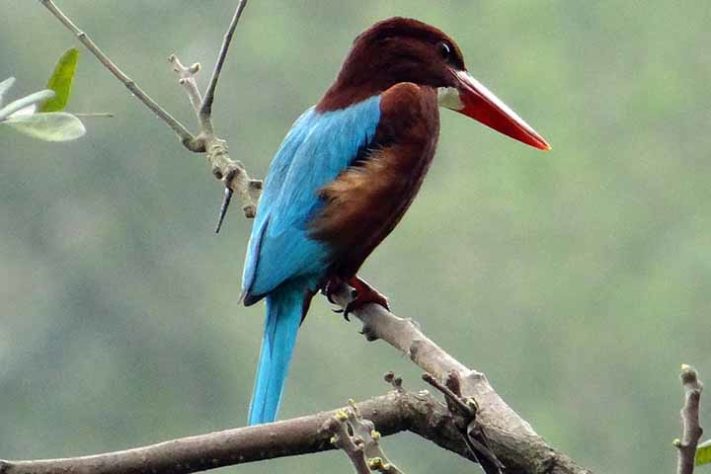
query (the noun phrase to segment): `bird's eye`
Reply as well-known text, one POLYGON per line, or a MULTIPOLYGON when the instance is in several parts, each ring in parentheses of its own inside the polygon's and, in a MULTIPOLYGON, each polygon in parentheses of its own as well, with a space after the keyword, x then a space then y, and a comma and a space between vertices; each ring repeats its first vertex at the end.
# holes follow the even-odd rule
POLYGON ((445 42, 440 42, 437 47, 440 55, 443 59, 447 60, 451 58, 452 50, 450 46, 450 45, 445 42))

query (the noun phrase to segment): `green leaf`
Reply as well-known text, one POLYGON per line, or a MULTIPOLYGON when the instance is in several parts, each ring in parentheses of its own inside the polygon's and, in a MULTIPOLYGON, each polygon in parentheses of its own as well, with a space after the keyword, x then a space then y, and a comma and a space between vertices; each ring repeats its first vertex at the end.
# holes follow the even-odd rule
POLYGON ((48 141, 66 141, 75 139, 83 136, 86 132, 83 124, 78 118, 71 114, 63 112, 53 112, 49 113, 38 113, 31 115, 13 116, 0 123, 0 125, 7 125, 19 131, 32 137, 48 141))
POLYGON ((0 106, 2 106, 4 94, 11 88, 15 81, 15 77, 9 77, 9 78, 1 82, 0 83, 0 106))
POLYGON ((45 90, 39 91, 12 102, 6 106, 0 109, 0 121, 13 114, 24 109, 31 108, 30 113, 34 113, 34 107, 37 103, 42 102, 55 96, 54 90, 45 90))
POLYGON ((695 460, 695 464, 698 466, 706 464, 711 464, 711 439, 710 439, 698 445, 695 460))
POLYGON ((39 112, 55 112, 63 110, 67 105, 71 92, 74 75, 76 70, 79 52, 77 48, 71 48, 64 53, 59 60, 48 82, 47 88, 53 90, 56 94, 54 98, 46 102, 39 108, 39 112))

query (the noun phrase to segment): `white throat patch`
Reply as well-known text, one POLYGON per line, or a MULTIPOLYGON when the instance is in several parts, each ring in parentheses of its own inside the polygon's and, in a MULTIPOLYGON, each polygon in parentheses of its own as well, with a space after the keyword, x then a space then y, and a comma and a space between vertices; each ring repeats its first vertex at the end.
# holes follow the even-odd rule
POLYGON ((455 111, 460 111, 464 106, 460 98, 460 95, 458 89, 451 87, 439 87, 437 90, 437 95, 438 105, 442 107, 448 108, 455 111))

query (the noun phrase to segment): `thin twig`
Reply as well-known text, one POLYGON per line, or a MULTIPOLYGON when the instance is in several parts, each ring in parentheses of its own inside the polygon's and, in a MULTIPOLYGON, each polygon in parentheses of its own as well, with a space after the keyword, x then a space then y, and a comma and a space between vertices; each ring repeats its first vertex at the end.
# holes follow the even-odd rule
POLYGON ((489 442, 483 430, 476 421, 478 406, 473 398, 465 399, 461 396, 461 388, 458 376, 454 371, 448 375, 446 384, 442 383, 430 374, 423 374, 422 379, 441 392, 445 397, 447 406, 454 419, 454 423, 460 431, 463 440, 469 448, 472 454, 477 460, 486 474, 501 474, 505 467, 498 459, 489 446, 489 442))
POLYGON ((199 151, 195 138, 189 130, 156 102, 133 80, 122 71, 96 44, 86 33, 78 28, 57 6, 53 0, 39 0, 66 28, 70 30, 85 47, 121 82, 143 103, 157 116, 167 124, 179 137, 184 146, 192 151, 199 151))
POLYGON ((217 231, 220 228, 233 193, 237 194, 242 204, 242 208, 246 217, 251 218, 256 215, 256 204, 261 193, 262 185, 261 180, 251 179, 241 161, 232 160, 227 149, 226 142, 216 135, 211 123, 211 117, 201 118, 201 105, 203 101, 195 78, 202 68, 196 63, 188 67, 184 65, 176 55, 172 54, 169 58, 173 70, 178 76, 178 82, 184 88, 198 118, 201 129, 198 139, 203 143, 206 149, 206 156, 215 177, 223 182, 227 190, 224 194, 217 231))
POLYGON ((113 118, 116 116, 112 113, 108 112, 85 112, 87 113, 79 112, 70 112, 74 115, 78 117, 91 118, 113 118))
POLYGON ((699 405, 701 393, 703 389, 703 385, 699 379, 697 371, 691 366, 684 364, 681 369, 681 373, 680 377, 684 391, 684 405, 680 412, 682 427, 682 439, 674 439, 674 445, 677 449, 678 456, 677 461, 677 474, 692 474, 694 470, 696 452, 699 440, 703 434, 703 430, 699 423, 699 405))
MULTIPOLYGON (((209 127, 210 132, 212 129, 211 121, 212 107, 216 88, 219 77, 227 55, 228 49, 240 18, 248 0, 239 0, 230 24, 224 36, 223 40, 213 72, 211 77, 203 100, 200 109, 200 114, 201 121, 206 120, 205 124, 201 123, 202 127, 209 127)), ((203 128, 205 132, 209 128, 203 128)))
POLYGON ((223 223, 228 209, 233 195, 232 189, 228 187, 225 187, 222 204, 220 210, 218 218, 218 222, 215 229, 216 234, 220 232, 223 223))
POLYGON ((216 232, 221 228, 233 194, 237 194, 242 204, 243 213, 248 219, 256 216, 256 204, 261 193, 262 181, 250 178, 245 168, 241 162, 232 160, 227 149, 226 142, 216 135, 212 121, 212 105, 214 100, 216 85, 226 58, 227 52, 239 20, 248 0, 240 0, 224 37, 206 94, 203 98, 197 85, 196 77, 200 70, 200 64, 196 63, 188 67, 184 66, 178 57, 174 53, 169 57, 169 61, 179 78, 179 82, 184 88, 196 114, 200 129, 198 139, 204 146, 214 176, 224 183, 226 190, 223 195, 216 232))
POLYGON ((202 97, 195 78, 201 69, 200 63, 195 63, 187 67, 183 65, 175 54, 171 54, 167 60, 173 65, 173 70, 179 77, 178 83, 184 88, 198 120, 200 119, 199 113, 202 101, 202 97))
POLYGON ((475 416, 475 412, 471 406, 464 402, 460 395, 455 393, 448 387, 431 375, 427 373, 422 375, 422 379, 431 385, 439 391, 445 396, 448 405, 451 409, 449 410, 464 416, 475 416))
MULTIPOLYGON (((65 27, 69 29, 90 52, 95 55, 104 67, 121 82, 144 104, 177 133, 185 147, 192 152, 205 153, 213 175, 229 189, 224 195, 231 197, 232 193, 236 193, 241 202, 244 215, 250 219, 256 215, 256 204, 261 193, 262 181, 250 178, 243 164, 230 158, 226 141, 215 135, 211 117, 211 111, 217 81, 224 63, 229 45, 239 19, 246 4, 246 0, 240 0, 223 42, 208 90, 209 101, 203 100, 194 78, 201 68, 197 63, 187 67, 183 66, 175 55, 171 55, 170 61, 173 65, 173 69, 179 76, 179 83, 184 87, 195 112, 201 131, 196 137, 182 124, 151 98, 106 55, 86 33, 79 29, 71 19, 51 0, 39 0, 65 27)), ((224 199, 221 212, 222 219, 229 203, 224 199)))

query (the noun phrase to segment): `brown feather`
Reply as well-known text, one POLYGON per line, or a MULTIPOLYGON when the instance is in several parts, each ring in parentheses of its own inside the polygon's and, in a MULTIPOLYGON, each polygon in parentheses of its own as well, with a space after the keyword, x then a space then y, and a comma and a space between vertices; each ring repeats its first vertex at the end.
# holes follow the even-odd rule
POLYGON ((310 233, 313 238, 326 242, 333 250, 333 263, 328 274, 346 279, 354 275, 372 250, 391 232, 413 200, 429 167, 435 151, 439 128, 439 117, 435 89, 410 83, 400 83, 387 90, 381 98, 381 118, 374 141, 380 146, 370 151, 363 159, 339 175, 337 179, 320 190, 325 206, 311 223, 310 233))
POLYGON ((324 111, 344 108, 372 96, 382 93, 398 83, 411 82, 432 87, 455 86, 449 67, 459 70, 465 69, 461 50, 451 38, 439 29, 414 19, 395 17, 376 23, 357 37, 341 68, 336 80, 317 105, 317 111, 324 111), (444 43, 451 51, 451 55, 445 59, 441 55, 438 47, 444 43))

